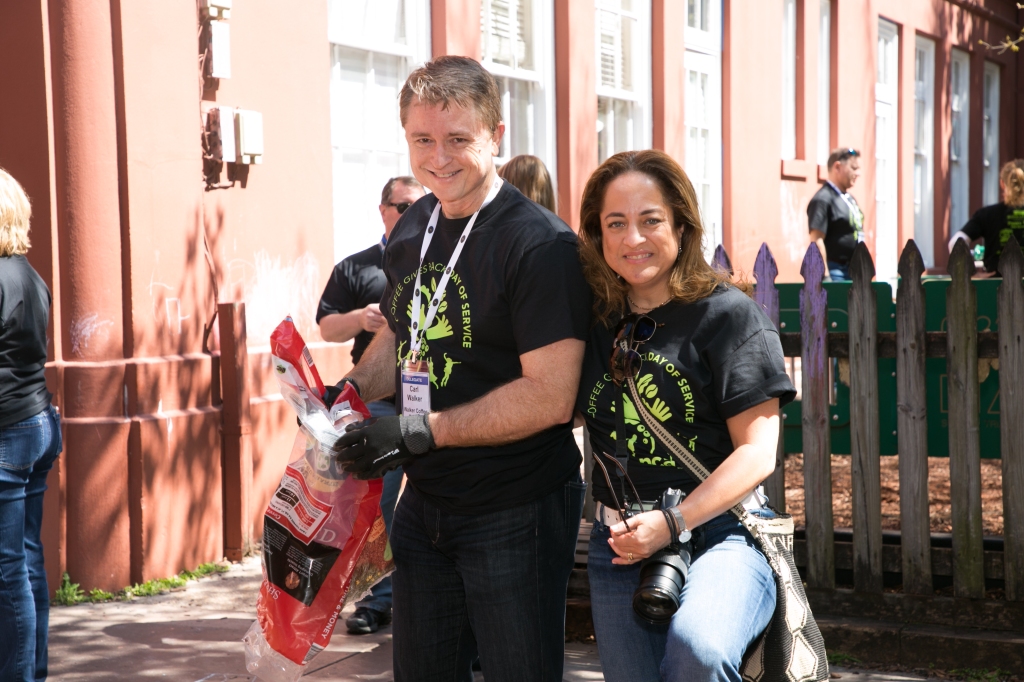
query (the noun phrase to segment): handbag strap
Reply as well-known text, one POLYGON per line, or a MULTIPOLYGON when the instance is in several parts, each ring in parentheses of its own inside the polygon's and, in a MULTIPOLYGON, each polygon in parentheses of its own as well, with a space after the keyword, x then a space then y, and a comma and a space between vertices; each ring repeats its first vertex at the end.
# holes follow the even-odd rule
MULTIPOLYGON (((640 398, 636 387, 634 378, 629 377, 627 381, 630 394, 638 413, 652 433, 663 443, 674 457, 684 464, 687 468, 701 483, 710 475, 710 471, 651 414, 640 398)), ((730 510, 751 534, 756 539, 760 540, 760 529, 747 510, 741 503, 733 506, 730 510)))

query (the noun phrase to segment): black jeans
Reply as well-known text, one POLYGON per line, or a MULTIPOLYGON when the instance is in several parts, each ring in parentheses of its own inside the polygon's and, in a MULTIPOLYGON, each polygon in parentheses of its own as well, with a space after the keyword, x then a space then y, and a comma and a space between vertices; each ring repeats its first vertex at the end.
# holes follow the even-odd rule
POLYGON ((562 678, 566 589, 573 564, 586 484, 578 476, 536 501, 509 510, 472 516, 452 515, 429 503, 408 484, 397 508, 390 537, 397 571, 392 575, 393 597, 394 674, 396 682, 472 681, 471 663, 478 654, 487 682, 528 681, 560 682, 562 678))

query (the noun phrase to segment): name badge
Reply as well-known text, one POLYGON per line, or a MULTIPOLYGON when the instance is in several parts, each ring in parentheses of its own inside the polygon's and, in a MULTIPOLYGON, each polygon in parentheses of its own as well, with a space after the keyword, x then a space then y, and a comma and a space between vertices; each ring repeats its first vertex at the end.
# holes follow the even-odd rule
POLYGON ((401 377, 402 399, 402 415, 407 416, 415 416, 429 414, 431 410, 430 393, 430 378, 428 361, 423 360, 407 360, 402 362, 401 377))

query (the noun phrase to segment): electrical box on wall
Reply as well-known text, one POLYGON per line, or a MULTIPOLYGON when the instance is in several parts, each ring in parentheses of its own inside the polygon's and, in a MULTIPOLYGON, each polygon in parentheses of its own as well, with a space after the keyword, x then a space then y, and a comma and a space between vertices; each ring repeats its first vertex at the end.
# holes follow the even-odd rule
POLYGON ((230 107, 220 107, 209 110, 209 127, 211 134, 211 145, 210 154, 216 161, 227 162, 235 162, 236 156, 236 144, 234 114, 234 109, 230 107))
POLYGON ((232 5, 232 0, 202 0, 202 11, 204 16, 217 19, 229 19, 232 5))
POLYGON ((237 162, 245 164, 262 164, 264 149, 263 136, 263 118, 261 112, 239 109, 235 111, 237 138, 237 162))
POLYGON ((209 70, 210 77, 219 79, 231 77, 230 23, 224 21, 209 21, 209 47, 208 58, 210 59, 209 70))

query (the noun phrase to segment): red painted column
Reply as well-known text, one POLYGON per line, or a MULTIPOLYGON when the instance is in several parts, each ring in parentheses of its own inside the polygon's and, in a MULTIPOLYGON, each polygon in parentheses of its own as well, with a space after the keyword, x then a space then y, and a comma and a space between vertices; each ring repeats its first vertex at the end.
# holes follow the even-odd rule
POLYGON ((65 463, 67 474, 67 521, 69 526, 67 568, 74 581, 88 588, 118 589, 129 583, 128 446, 129 423, 125 415, 123 336, 122 249, 114 73, 115 69, 111 24, 111 3, 105 0, 56 0, 49 5, 53 93, 55 167, 61 282, 54 298, 59 298, 62 312, 60 333, 64 366, 65 463))
POLYGON ((431 5, 431 18, 432 48, 433 56, 450 55, 467 56, 480 61, 482 54, 480 23, 479 19, 481 12, 480 0, 432 0, 431 5))
POLYGON ((597 166, 597 112, 595 34, 595 9, 593 0, 559 0, 555 5, 556 120, 557 151, 558 203, 560 217, 577 231, 580 203, 586 181, 597 166))
POLYGON ((684 64, 685 48, 683 38, 686 22, 686 5, 678 0, 652 0, 652 91, 653 117, 653 147, 667 153, 682 165, 685 161, 685 122, 684 118, 685 72, 684 64))

